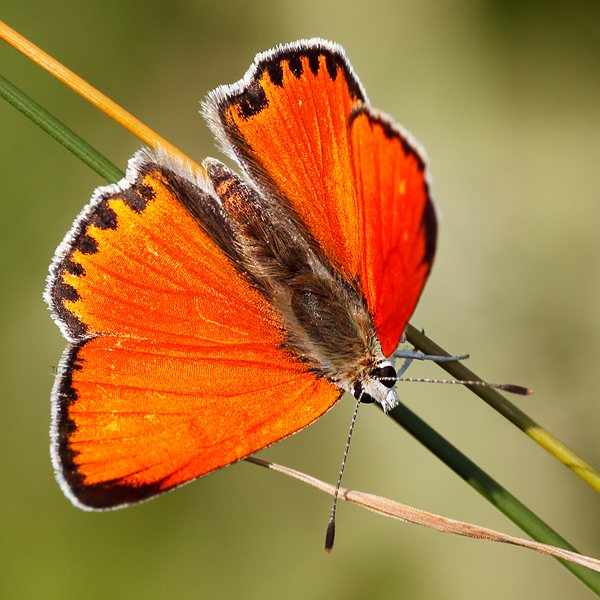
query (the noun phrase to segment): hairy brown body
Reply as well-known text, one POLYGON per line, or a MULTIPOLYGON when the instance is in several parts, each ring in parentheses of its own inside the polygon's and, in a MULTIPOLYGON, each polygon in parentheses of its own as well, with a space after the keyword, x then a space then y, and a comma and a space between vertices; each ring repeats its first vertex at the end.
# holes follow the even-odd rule
POLYGON ((170 180, 173 191, 199 223, 202 228, 221 249, 246 279, 263 294, 276 311, 285 334, 287 350, 310 367, 312 371, 349 392, 353 392, 356 384, 365 382, 376 367, 385 359, 364 297, 356 281, 352 281, 326 259, 321 249, 290 208, 271 201, 216 159, 209 158, 202 163, 221 203, 213 201, 203 206, 192 205, 189 199, 200 196, 188 189, 192 183, 179 177, 170 180))

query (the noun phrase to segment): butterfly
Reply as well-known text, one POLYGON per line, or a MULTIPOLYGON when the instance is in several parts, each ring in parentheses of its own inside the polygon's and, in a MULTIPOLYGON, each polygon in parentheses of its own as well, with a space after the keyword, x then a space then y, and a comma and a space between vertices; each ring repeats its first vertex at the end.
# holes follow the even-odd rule
POLYGON ((241 81, 212 90, 203 104, 203 112, 223 151, 239 165, 240 175, 212 157, 202 161, 204 172, 194 172, 162 151, 140 150, 130 161, 123 181, 97 189, 56 251, 44 296, 68 345, 62 356, 52 393, 51 455, 58 482, 68 498, 82 510, 105 510, 141 502, 249 455, 309 425, 335 405, 345 391, 364 401, 378 402, 387 412, 397 404, 393 355, 429 275, 436 248, 437 222, 423 151, 406 131, 371 105, 341 46, 318 38, 286 44, 259 54, 241 81))

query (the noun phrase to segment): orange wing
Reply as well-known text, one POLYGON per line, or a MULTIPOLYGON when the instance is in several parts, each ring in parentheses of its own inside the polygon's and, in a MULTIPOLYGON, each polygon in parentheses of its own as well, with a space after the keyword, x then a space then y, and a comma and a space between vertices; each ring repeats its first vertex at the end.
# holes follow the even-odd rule
POLYGON ((421 294, 431 267, 436 247, 437 221, 434 206, 430 198, 423 159, 405 133, 387 117, 365 105, 358 105, 353 112, 350 121, 350 137, 354 177, 360 209, 364 217, 364 225, 361 249, 361 279, 368 306, 374 317, 376 329, 385 355, 390 356, 396 347, 421 294))
POLYGON ((198 215, 218 214, 218 203, 205 183, 185 180, 180 170, 144 153, 132 160, 126 181, 99 190, 58 249, 45 295, 65 336, 72 342, 63 355, 53 393, 53 462, 64 491, 79 507, 95 509, 112 508, 140 501, 241 458, 304 427, 328 410, 342 394, 339 389, 307 371, 306 367, 278 347, 283 337, 269 304, 240 275, 202 227, 198 215), (174 180, 189 193, 183 200, 175 192, 174 180))
POLYGON ((210 94, 204 108, 209 122, 225 149, 266 193, 292 210, 308 228, 331 262, 353 279, 359 280, 375 321, 384 352, 388 357, 396 347, 425 283, 435 251, 436 220, 426 181, 424 160, 405 134, 387 118, 369 109, 364 91, 341 47, 319 39, 293 43, 259 55, 243 79, 235 84, 218 88, 210 94))

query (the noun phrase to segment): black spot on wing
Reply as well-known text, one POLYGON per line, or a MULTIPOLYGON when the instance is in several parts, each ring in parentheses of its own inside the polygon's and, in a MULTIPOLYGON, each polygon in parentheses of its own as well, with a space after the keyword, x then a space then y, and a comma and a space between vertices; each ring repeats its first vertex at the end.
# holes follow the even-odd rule
POLYGON ((142 213, 145 209, 149 201, 153 200, 155 196, 154 190, 149 186, 142 183, 143 177, 147 171, 141 173, 135 185, 129 187, 119 194, 114 195, 116 198, 120 198, 136 213, 142 213))
POLYGON ((98 245, 95 239, 87 234, 83 234, 78 241, 77 249, 83 254, 94 254, 98 252, 98 245))
POLYGON ((319 56, 318 52, 307 52, 306 55, 308 59, 309 63, 309 67, 313 75, 316 76, 318 73, 320 65, 319 56))
POLYGON ((89 220, 90 225, 103 230, 115 230, 117 226, 117 216, 114 210, 108 207, 108 202, 104 201, 97 205, 89 220))
POLYGON ((66 259, 64 262, 64 271, 74 276, 79 277, 85 274, 85 270, 81 264, 75 262, 71 259, 66 259))
POLYGON ((300 78, 303 74, 304 69, 303 68, 303 64, 301 60, 300 56, 292 56, 289 60, 289 68, 292 73, 296 78, 300 78))
POLYGON ((437 243, 437 232, 438 226, 435 208, 431 199, 428 194, 427 200, 423 214, 422 221, 422 225, 425 232, 425 236, 426 240, 425 245, 425 253, 422 261, 431 267, 435 254, 437 243))
POLYGON ((61 323, 63 323, 70 335, 74 339, 81 339, 85 337, 87 329, 77 316, 72 313, 64 304, 66 302, 74 302, 79 300, 80 296, 76 289, 70 285, 66 284, 61 281, 55 281, 51 289, 50 294, 53 312, 61 323))
POLYGON ((67 284, 61 283, 55 287, 60 294, 60 299, 63 301, 74 302, 80 299, 80 295, 74 287, 67 284))
POLYGON ((267 67, 267 71, 269 75, 271 81, 275 86, 279 87, 283 87, 283 66, 281 61, 272 64, 267 67))
POLYGON ((331 54, 325 55, 326 61, 326 67, 330 77, 334 82, 337 77, 338 73, 338 63, 335 59, 331 54))
POLYGON ((235 105, 239 105, 240 114, 244 119, 248 119, 264 110, 268 105, 267 99, 264 91, 258 81, 253 81, 242 93, 232 98, 230 104, 235 105))

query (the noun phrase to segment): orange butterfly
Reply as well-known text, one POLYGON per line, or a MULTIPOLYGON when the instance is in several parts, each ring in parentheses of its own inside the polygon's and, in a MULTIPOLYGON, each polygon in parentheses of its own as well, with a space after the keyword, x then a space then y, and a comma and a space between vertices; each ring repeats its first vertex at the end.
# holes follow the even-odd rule
POLYGON ((212 157, 204 160, 205 176, 196 175, 162 153, 142 149, 131 159, 125 180, 97 190, 55 253, 44 298, 68 343, 53 390, 52 457, 60 486, 74 504, 84 509, 109 509, 143 501, 248 455, 307 426, 332 407, 345 391, 390 410, 397 402, 392 357, 429 274, 436 247, 437 217, 429 192, 424 155, 412 138, 387 116, 372 108, 341 46, 319 39, 292 43, 258 55, 243 80, 211 91, 202 109, 225 152, 238 162, 242 177, 212 157))

